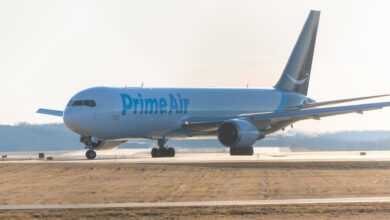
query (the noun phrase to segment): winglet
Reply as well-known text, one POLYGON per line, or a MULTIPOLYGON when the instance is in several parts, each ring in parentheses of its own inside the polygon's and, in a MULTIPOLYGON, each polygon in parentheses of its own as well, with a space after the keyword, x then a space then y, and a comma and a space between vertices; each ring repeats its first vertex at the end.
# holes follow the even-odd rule
POLYGON ((63 117, 63 111, 57 110, 45 109, 41 108, 37 110, 36 113, 44 114, 49 115, 60 117, 63 117))

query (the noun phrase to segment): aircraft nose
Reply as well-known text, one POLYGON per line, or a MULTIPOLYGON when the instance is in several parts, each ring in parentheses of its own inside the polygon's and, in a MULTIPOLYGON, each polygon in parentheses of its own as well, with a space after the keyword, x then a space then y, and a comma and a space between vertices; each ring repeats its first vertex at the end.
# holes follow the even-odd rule
POLYGON ((71 130, 75 132, 78 130, 77 115, 69 109, 67 109, 64 111, 63 120, 65 125, 71 130))
POLYGON ((78 111, 75 111, 75 109, 69 108, 64 111, 64 113, 63 120, 65 125, 72 131, 82 136, 88 135, 87 126, 85 115, 78 111))
POLYGON ((91 118, 90 113, 84 110, 70 107, 70 108, 65 109, 63 117, 64 124, 72 131, 80 135, 81 136, 90 136, 92 131, 91 130, 91 118))

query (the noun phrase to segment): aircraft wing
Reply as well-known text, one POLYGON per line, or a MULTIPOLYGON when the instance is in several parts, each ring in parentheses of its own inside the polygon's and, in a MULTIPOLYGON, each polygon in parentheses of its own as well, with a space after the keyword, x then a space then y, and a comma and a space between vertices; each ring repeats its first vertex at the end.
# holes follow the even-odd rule
POLYGON ((390 106, 390 102, 380 102, 378 103, 362 104, 332 107, 311 109, 296 109, 276 112, 264 113, 256 113, 244 114, 220 120, 208 120, 201 121, 197 120, 191 121, 192 120, 187 120, 183 122, 182 126, 191 130, 204 130, 207 128, 211 130, 212 128, 216 129, 220 124, 227 120, 237 118, 241 118, 249 120, 254 123, 265 122, 272 123, 284 121, 296 121, 308 119, 319 119, 325 117, 351 113, 362 113, 366 111, 379 109, 390 106))
POLYGON ((47 109, 41 108, 39 109, 38 109, 36 113, 45 114, 59 117, 63 117, 63 111, 57 110, 47 109))
POLYGON ((363 100, 377 98, 389 96, 389 94, 382 94, 384 95, 380 95, 361 97, 345 99, 333 100, 329 101, 317 102, 307 103, 300 105, 290 107, 287 109, 303 109, 316 108, 322 106, 329 105, 333 105, 348 102, 358 101, 363 100))
POLYGON ((249 114, 239 115, 242 117, 248 117, 252 120, 257 121, 269 120, 274 121, 297 120, 312 119, 319 119, 323 117, 335 116, 336 115, 351 113, 362 113, 366 111, 379 109, 390 106, 390 102, 379 102, 381 103, 360 104, 356 105, 352 105, 332 107, 312 109, 300 110, 291 110, 269 113, 249 114))

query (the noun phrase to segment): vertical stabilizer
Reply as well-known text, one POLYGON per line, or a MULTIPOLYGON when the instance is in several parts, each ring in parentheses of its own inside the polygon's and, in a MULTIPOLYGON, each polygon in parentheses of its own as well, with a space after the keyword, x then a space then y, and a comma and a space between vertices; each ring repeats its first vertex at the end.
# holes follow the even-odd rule
POLYGON ((310 77, 313 56, 315 45, 316 37, 319 21, 320 15, 320 11, 316 11, 312 10, 309 15, 306 21, 298 39, 290 56, 286 66, 281 77, 275 87, 281 90, 291 91, 300 93, 304 95, 307 95, 310 77))

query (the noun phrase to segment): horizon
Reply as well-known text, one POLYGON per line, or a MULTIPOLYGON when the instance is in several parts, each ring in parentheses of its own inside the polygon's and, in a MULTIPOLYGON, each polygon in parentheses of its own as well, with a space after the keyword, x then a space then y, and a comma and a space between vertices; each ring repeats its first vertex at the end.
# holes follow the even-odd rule
MULTIPOLYGON (((289 147, 295 150, 318 150, 322 151, 327 150, 390 150, 390 131, 344 131, 321 133, 310 133, 297 131, 289 129, 288 130, 270 135, 261 141, 256 142, 255 147, 289 147)), ((25 123, 17 126, 7 125, 0 125, 0 137, 2 141, 0 144, 0 152, 33 151, 51 151, 78 150, 82 151, 83 147, 78 136, 70 131, 61 123, 42 124, 34 125, 25 123)), ((227 149, 215 138, 207 139, 174 139, 169 141, 170 145, 180 149, 185 148, 198 149, 205 148, 216 148, 227 149)), ((150 148, 156 145, 155 140, 141 139, 133 139, 121 144, 120 148, 150 148)))
MULTIPOLYGON (((360 130, 337 130, 323 131, 316 133, 310 130, 301 130, 289 127, 284 130, 274 133, 271 134, 266 137, 268 137, 276 135, 282 135, 285 133, 299 133, 308 135, 325 134, 330 134, 348 132, 390 132, 390 128, 386 130, 387 129, 376 129, 370 130, 372 129, 360 130)), ((38 126, 57 125, 62 125, 66 127, 66 125, 62 122, 55 122, 39 123, 19 122, 15 122, 17 123, 9 124, 1 124, 0 122, 0 126, 9 126, 13 127, 22 126, 38 126)), ((191 140, 198 139, 200 138, 186 138, 182 140, 191 140)), ((69 132, 75 135, 78 135, 76 134, 69 130, 69 132)), ((149 139, 139 139, 142 140, 151 140, 149 139)), ((212 138, 204 138, 207 139, 214 139, 212 138)))

